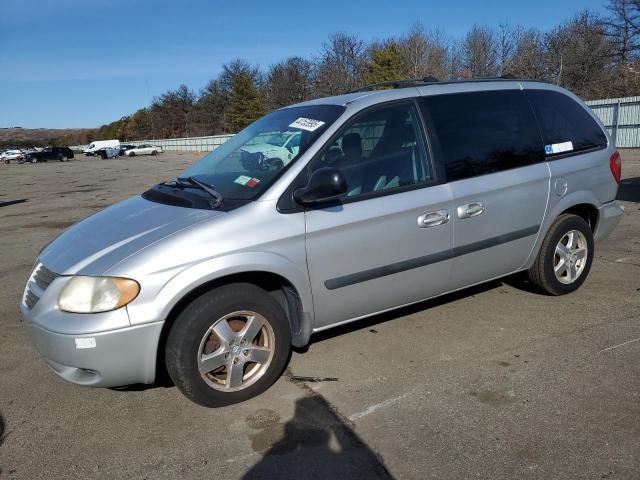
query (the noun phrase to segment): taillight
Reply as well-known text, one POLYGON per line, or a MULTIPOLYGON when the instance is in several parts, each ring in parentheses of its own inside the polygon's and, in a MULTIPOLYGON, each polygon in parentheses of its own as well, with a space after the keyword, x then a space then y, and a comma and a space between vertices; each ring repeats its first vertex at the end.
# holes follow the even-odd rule
POLYGON ((621 180, 621 159, 620 155, 617 150, 610 158, 610 168, 615 181, 619 184, 621 180))

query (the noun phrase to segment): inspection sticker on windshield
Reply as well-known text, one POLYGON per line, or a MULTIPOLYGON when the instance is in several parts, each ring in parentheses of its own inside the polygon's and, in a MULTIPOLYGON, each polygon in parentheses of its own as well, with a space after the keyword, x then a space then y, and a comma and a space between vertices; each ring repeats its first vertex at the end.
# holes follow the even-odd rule
POLYGON ((244 175, 241 175, 235 179, 234 182, 243 186, 247 185, 247 184, 252 178, 248 176, 244 175))
POLYGON ((84 349, 95 348, 96 346, 96 339, 93 337, 89 337, 87 338, 75 338, 75 341, 76 349, 84 349))
POLYGON ((245 175, 241 175, 234 180, 234 182, 243 186, 247 186, 249 188, 255 188, 258 184, 260 181, 259 179, 250 177, 245 175))
POLYGON ((314 131, 326 123, 325 122, 313 119, 306 118, 301 117, 288 126, 292 128, 297 128, 308 131, 314 131))
POLYGON ((545 146, 545 154, 549 155, 554 154, 565 152, 573 150, 573 145, 571 141, 566 142, 546 145, 545 146))

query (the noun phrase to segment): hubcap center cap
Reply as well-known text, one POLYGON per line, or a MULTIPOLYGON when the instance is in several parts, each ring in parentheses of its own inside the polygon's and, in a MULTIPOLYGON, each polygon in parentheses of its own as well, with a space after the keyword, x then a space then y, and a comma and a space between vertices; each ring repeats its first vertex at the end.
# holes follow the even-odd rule
POLYGON ((240 354, 242 350, 242 347, 238 345, 237 345, 232 348, 232 354, 235 356, 240 354))

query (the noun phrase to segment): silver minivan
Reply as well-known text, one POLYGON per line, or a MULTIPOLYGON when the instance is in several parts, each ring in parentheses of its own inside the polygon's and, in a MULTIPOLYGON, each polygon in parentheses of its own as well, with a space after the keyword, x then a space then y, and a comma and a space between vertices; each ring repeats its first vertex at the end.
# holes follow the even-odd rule
POLYGON ((524 270, 538 290, 554 296, 573 292, 586 280, 594 255, 594 243, 611 233, 624 211, 615 201, 622 160, 605 129, 584 104, 568 91, 545 83, 504 79, 458 82, 399 81, 392 90, 369 90, 306 102, 272 112, 246 128, 179 176, 85 219, 70 228, 40 252, 20 304, 34 343, 50 367, 64 379, 85 386, 110 387, 139 383, 151 384, 165 372, 185 395, 198 404, 211 407, 243 401, 264 391, 279 377, 289 359, 291 348, 307 346, 313 333, 524 270))

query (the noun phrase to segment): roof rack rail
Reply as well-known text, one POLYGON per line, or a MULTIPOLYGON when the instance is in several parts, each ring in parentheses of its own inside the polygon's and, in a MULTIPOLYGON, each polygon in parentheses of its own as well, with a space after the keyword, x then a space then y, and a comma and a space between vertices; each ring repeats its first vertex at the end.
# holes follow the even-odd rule
POLYGON ((437 83, 440 81, 435 77, 431 76, 427 76, 422 78, 416 79, 392 80, 368 84, 347 93, 353 93, 370 90, 378 87, 382 87, 403 88, 427 84, 432 83, 437 83))
MULTIPOLYGON (((496 77, 481 77, 459 80, 440 80, 432 76, 428 76, 416 79, 394 80, 375 83, 365 85, 347 93, 354 93, 371 90, 380 87, 404 88, 436 84, 462 83, 471 82, 507 81, 520 80, 524 80, 511 73, 509 73, 496 77)), ((529 81, 536 81, 534 80, 526 80, 529 81)))

